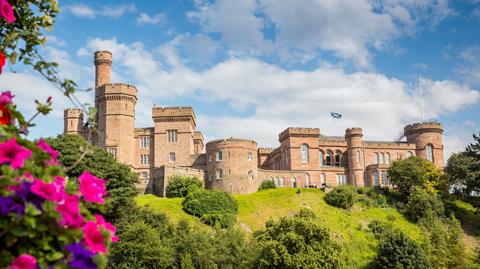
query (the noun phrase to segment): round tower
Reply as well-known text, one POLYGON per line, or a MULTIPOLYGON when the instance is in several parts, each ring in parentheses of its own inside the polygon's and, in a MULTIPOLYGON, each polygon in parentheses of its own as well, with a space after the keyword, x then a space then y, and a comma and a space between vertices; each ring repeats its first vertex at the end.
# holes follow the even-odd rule
POLYGON ((108 51, 97 51, 94 53, 95 75, 95 88, 97 88, 105 84, 109 84, 110 82, 110 78, 112 59, 112 53, 108 51))
POLYGON ((443 128, 441 124, 437 122, 424 122, 420 123, 416 123, 405 126, 404 131, 408 143, 416 145, 416 155, 421 158, 431 161, 438 167, 440 168, 444 166, 443 153, 443 145, 442 138, 443 128))
POLYGON ((251 193, 256 191, 258 187, 257 145, 255 141, 243 139, 231 138, 227 139, 222 139, 211 141, 206 144, 207 170, 207 176, 206 187, 209 189, 220 190, 232 194, 251 193))
POLYGON ((64 112, 64 133, 67 134, 77 134, 81 135, 82 134, 83 122, 83 111, 80 109, 65 109, 64 112))
POLYGON ((362 138, 363 138, 362 128, 347 128, 345 134, 345 139, 347 143, 348 164, 349 170, 349 180, 350 184, 357 186, 365 186, 364 169, 364 161, 363 142, 362 138))

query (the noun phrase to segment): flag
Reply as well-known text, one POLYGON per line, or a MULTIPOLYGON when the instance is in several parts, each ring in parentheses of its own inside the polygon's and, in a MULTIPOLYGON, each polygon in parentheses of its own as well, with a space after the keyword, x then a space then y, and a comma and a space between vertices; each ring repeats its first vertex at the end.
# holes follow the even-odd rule
POLYGON ((336 119, 340 119, 342 116, 342 114, 335 112, 331 112, 331 116, 336 119))

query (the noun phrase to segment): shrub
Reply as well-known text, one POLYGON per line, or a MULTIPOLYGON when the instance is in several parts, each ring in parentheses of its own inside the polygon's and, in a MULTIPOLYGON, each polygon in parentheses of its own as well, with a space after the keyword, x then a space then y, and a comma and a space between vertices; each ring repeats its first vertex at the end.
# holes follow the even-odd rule
POLYGON ((397 230, 398 231, 388 232, 380 243, 378 248, 377 255, 373 263, 373 268, 384 269, 398 268, 413 269, 422 269, 431 268, 430 263, 426 254, 418 244, 402 232, 397 230))
POLYGON ((405 210, 405 214, 411 219, 416 222, 422 219, 426 224, 430 224, 437 218, 444 215, 444 206, 441 200, 437 196, 429 194, 426 190, 417 188, 411 194, 406 205, 405 210))
POLYGON ((368 224, 368 227, 377 239, 383 238, 386 234, 394 231, 394 228, 391 222, 387 222, 379 220, 374 220, 368 224))
POLYGON ((193 192, 201 188, 202 188, 203 184, 197 177, 191 176, 174 175, 170 177, 166 191, 166 197, 170 198, 179 197, 184 197, 193 192))
POLYGON ((275 189, 276 187, 276 185, 274 181, 272 180, 264 180, 261 184, 258 189, 259 191, 269 189, 275 189))
POLYGON ((222 227, 226 227, 235 222, 235 217, 238 211, 238 207, 237 203, 232 196, 224 192, 205 190, 201 190, 188 194, 182 203, 184 211, 201 218, 206 223, 211 225, 222 224, 222 227), (219 215, 225 215, 223 216, 217 216, 219 215))
POLYGON ((315 213, 315 212, 310 209, 306 208, 302 208, 300 211, 295 214, 295 217, 300 218, 305 218, 316 219, 317 217, 315 213))
POLYGON ((332 190, 325 195, 325 201, 330 205, 346 209, 350 208, 353 204, 354 202, 355 194, 352 187, 342 186, 341 187, 337 187, 332 190))

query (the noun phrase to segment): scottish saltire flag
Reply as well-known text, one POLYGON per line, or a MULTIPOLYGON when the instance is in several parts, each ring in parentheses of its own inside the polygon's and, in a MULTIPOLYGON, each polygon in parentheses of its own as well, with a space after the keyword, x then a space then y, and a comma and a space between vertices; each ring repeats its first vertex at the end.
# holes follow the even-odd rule
POLYGON ((342 114, 335 112, 331 112, 331 116, 336 119, 340 119, 342 116, 342 114))

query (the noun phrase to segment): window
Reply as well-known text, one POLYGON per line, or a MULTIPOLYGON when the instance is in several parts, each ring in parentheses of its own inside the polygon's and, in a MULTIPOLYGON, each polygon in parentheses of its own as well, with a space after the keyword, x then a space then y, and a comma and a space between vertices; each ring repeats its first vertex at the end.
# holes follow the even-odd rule
POLYGON ((209 181, 212 181, 213 179, 213 175, 209 175, 209 181))
POLYGON ((251 181, 254 177, 253 172, 254 171, 250 170, 248 172, 248 177, 251 181))
POLYGON ((433 162, 434 162, 434 158, 433 151, 434 150, 432 145, 430 144, 429 144, 426 146, 427 150, 427 160, 433 162))
POLYGON ((319 162, 320 166, 323 166, 324 164, 324 155, 323 151, 320 151, 319 154, 319 162))
POLYGON ((148 173, 146 172, 141 172, 141 178, 143 182, 147 182, 148 178, 148 173))
POLYGON ((285 178, 281 177, 283 178, 280 178, 279 185, 280 187, 284 187, 285 185, 285 178))
POLYGON ((293 188, 297 187, 296 178, 294 177, 291 178, 292 186, 293 187, 295 187, 293 188))
POLYGON ((209 155, 208 160, 210 163, 212 160, 212 155, 209 155))
POLYGON ((175 162, 176 160, 176 158, 175 153, 171 152, 170 154, 169 152, 169 161, 171 162, 175 162))
POLYGON ((340 151, 336 151, 335 154, 335 166, 341 166, 341 153, 340 151))
POLYGON ((326 182, 325 178, 325 174, 321 173, 323 174, 320 174, 320 176, 321 184, 325 184, 326 182))
POLYGON ((384 172, 381 172, 381 182, 382 186, 385 186, 390 184, 390 183, 387 172, 386 171, 382 171, 384 172))
POLYGON ((222 151, 217 151, 216 154, 216 161, 222 161, 223 157, 222 151))
POLYGON ((253 153, 249 152, 248 155, 248 160, 251 161, 253 160, 253 153))
POLYGON ((308 188, 309 188, 311 182, 310 181, 310 175, 308 174, 306 174, 305 179, 305 187, 308 188))
POLYGON ((289 158, 288 150, 285 146, 285 164, 288 164, 289 158))
POLYGON ((308 149, 308 145, 304 144, 302 144, 301 147, 301 155, 302 161, 303 163, 307 163, 309 162, 308 149))
POLYGON ((149 146, 149 137, 147 136, 141 136, 140 139, 140 147, 143 148, 148 148, 149 146))
POLYGON ((406 156, 408 158, 413 156, 413 153, 411 151, 407 151, 406 156))
POLYGON ((385 157, 384 153, 380 153, 379 157, 380 156, 379 164, 384 164, 385 162, 385 157))
POLYGON ((375 171, 373 175, 374 176, 374 180, 373 184, 374 186, 378 186, 379 184, 379 175, 378 171, 375 171))
POLYGON ((107 151, 111 154, 112 154, 115 159, 117 158, 117 148, 113 148, 113 147, 111 148, 107 148, 107 151))
POLYGON ((374 153, 374 164, 379 164, 379 154, 378 153, 374 153))
POLYGON ((359 150, 357 150, 357 155, 356 153, 357 157, 357 162, 361 162, 361 155, 359 150))
POLYGON ((275 180, 275 185, 278 186, 280 186, 280 180, 277 176, 275 180))
POLYGON ((143 165, 148 165, 149 163, 149 154, 141 154, 140 157, 140 164, 143 165))
POLYGON ((346 180, 346 175, 344 174, 337 174, 336 177, 337 185, 345 185, 347 183, 346 180))
POLYGON ((176 143, 177 141, 177 137, 178 131, 176 130, 167 130, 167 135, 169 144, 170 143, 176 143))
POLYGON ((390 155, 390 153, 386 153, 385 158, 385 162, 386 164, 390 164, 390 158, 391 160, 390 155))
POLYGON ((327 151, 326 161, 326 165, 329 166, 333 166, 333 152, 329 150, 330 151, 327 151))
POLYGON ((222 179, 223 175, 223 173, 222 169, 216 169, 216 179, 218 180, 222 179))

